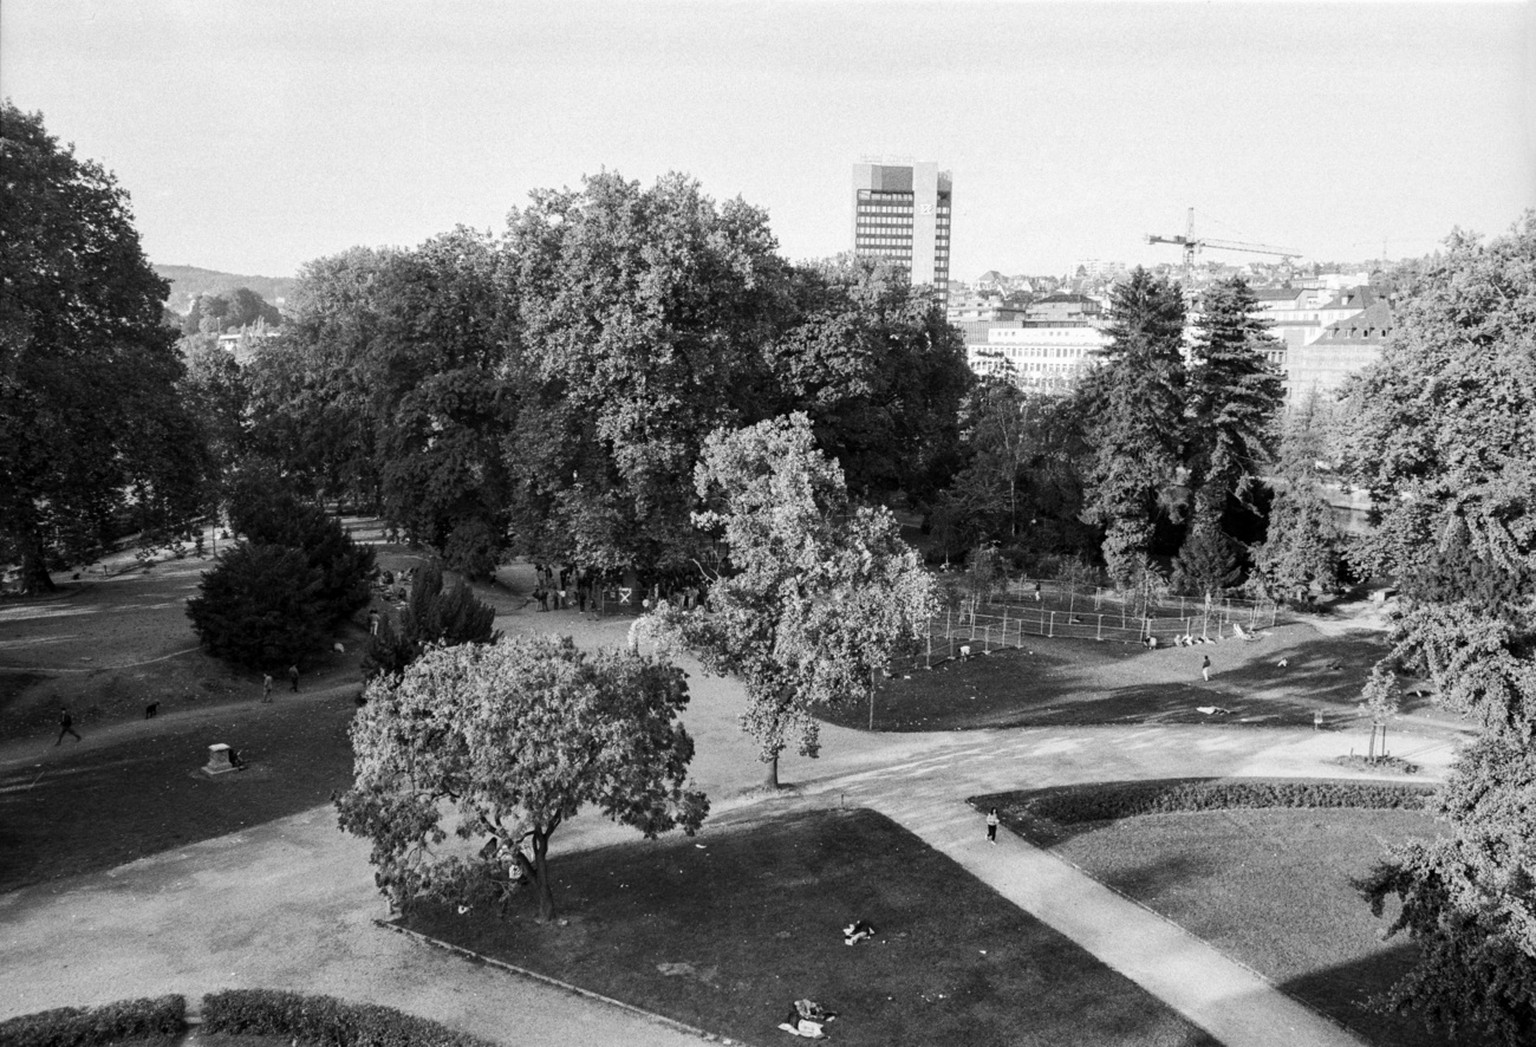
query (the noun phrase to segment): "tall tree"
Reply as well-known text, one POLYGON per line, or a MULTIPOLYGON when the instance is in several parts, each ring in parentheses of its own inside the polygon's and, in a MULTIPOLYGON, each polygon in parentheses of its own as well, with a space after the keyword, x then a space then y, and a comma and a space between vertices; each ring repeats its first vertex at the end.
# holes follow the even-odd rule
POLYGON ((371 840, 376 883, 398 908, 407 909, 420 898, 467 905, 494 896, 508 887, 508 865, 537 890, 541 920, 555 913, 548 847, 557 828, 588 804, 651 838, 677 827, 694 834, 708 813, 708 800, 686 780, 694 744, 677 718, 689 698, 681 669, 631 652, 584 653, 568 638, 513 637, 492 645, 470 644, 432 649, 397 678, 378 676, 365 691, 366 702, 350 731, 357 764, 354 785, 336 801, 341 829, 371 840), (449 845, 444 816, 457 815, 452 835, 491 837, 478 856, 449 845))
POLYGON ((1138 267, 1113 292, 1109 317, 1110 343, 1100 354, 1104 361, 1081 379, 1079 390, 1092 456, 1088 474, 1084 519, 1105 528, 1103 553, 1111 579, 1121 586, 1136 583, 1145 570, 1157 516, 1175 512, 1168 495, 1179 477, 1187 434, 1185 411, 1186 372, 1182 356, 1185 308, 1180 286, 1138 267))
POLYGON ((519 386, 507 373, 507 317, 510 289, 502 284, 504 266, 497 245, 486 235, 461 228, 391 257, 381 273, 375 297, 379 316, 378 332, 368 358, 359 364, 371 393, 384 514, 413 540, 437 552, 449 568, 479 579, 491 575, 509 543, 510 475, 505 450, 517 416, 519 386))
POLYGON ((958 411, 973 381, 960 332, 946 321, 934 292, 912 286, 904 269, 887 263, 844 256, 828 262, 797 268, 789 285, 795 318, 767 348, 767 359, 780 393, 775 413, 804 412, 811 419, 820 447, 840 462, 850 489, 867 499, 886 499, 898 493, 926 499, 955 466, 959 442, 958 411))
POLYGON ((1175 573, 1175 583, 1190 592, 1211 591, 1230 583, 1239 568, 1236 545, 1222 527, 1223 516, 1245 498, 1274 455, 1274 423, 1284 401, 1282 378, 1262 354, 1276 343, 1259 313, 1258 300, 1243 278, 1235 277, 1214 284, 1201 296, 1187 383, 1188 441, 1185 454, 1194 503, 1192 524, 1175 573))
POLYGON ((22 564, 23 584, 28 590, 51 589, 49 558, 83 556, 99 545, 114 515, 126 505, 135 508, 144 527, 175 527, 198 510, 204 464, 194 427, 173 393, 183 368, 174 348, 175 332, 161 326, 162 303, 169 290, 144 257, 124 189, 95 161, 81 160, 45 131, 41 115, 24 113, 8 100, 0 104, 0 334, 0 540, 22 564))
POLYGON ((1341 536, 1323 489, 1323 475, 1318 464, 1332 457, 1326 445, 1331 413, 1315 391, 1297 406, 1284 425, 1273 483, 1275 490, 1264 541, 1253 550, 1257 581, 1269 598, 1284 601, 1302 600, 1314 585, 1325 593, 1336 591, 1341 581, 1341 536))
POLYGON ((1026 392, 1002 376, 981 380, 965 400, 960 419, 965 463, 940 501, 940 508, 961 532, 959 536, 967 547, 992 541, 1042 552, 1081 552, 1090 544, 1091 531, 1080 519, 1084 491, 1076 463, 1082 454, 1080 427, 1074 398, 1026 392))
POLYGON ((916 639, 936 608, 932 582, 887 509, 852 506, 839 465, 817 450, 809 419, 800 414, 710 435, 695 473, 695 488, 705 508, 693 517, 699 527, 719 536, 728 551, 726 567, 710 586, 705 607, 692 611, 667 608, 652 621, 697 653, 710 672, 740 676, 749 697, 742 725, 759 743, 770 786, 777 787, 778 756, 789 746, 812 758, 820 751, 816 707, 873 698, 875 675, 886 668, 893 652, 916 639))
POLYGON ((1529 213, 1509 234, 1486 244, 1459 231, 1427 266, 1397 314, 1398 322, 1381 359, 1353 389, 1347 411, 1351 424, 1346 465, 1353 482, 1369 490, 1381 519, 1370 545, 1371 568, 1397 571, 1408 604, 1395 635, 1394 661, 1431 674, 1444 704, 1481 722, 1481 736, 1460 752, 1434 804, 1450 831, 1437 840, 1403 846, 1362 885, 1378 914, 1388 896, 1402 902, 1391 932, 1405 931, 1419 944, 1419 964, 1385 996, 1384 1005, 1415 1011, 1431 1023, 1513 1047, 1536 1038, 1536 749, 1536 425, 1536 213, 1529 213))
POLYGON ((214 510, 227 497, 233 473, 249 452, 249 411, 250 391, 248 378, 231 353, 221 349, 206 336, 191 336, 182 340, 186 355, 186 373, 179 384, 181 400, 199 428, 202 442, 207 447, 211 469, 204 503, 214 510))
POLYGON ((764 377, 761 346, 772 332, 782 267, 764 212, 736 199, 718 206, 690 179, 672 173, 647 190, 610 172, 587 178, 581 190, 535 192, 532 204, 509 218, 508 246, 519 307, 520 361, 534 379, 509 450, 509 465, 517 480, 521 525, 533 552, 548 558, 567 557, 594 567, 684 568, 698 549, 689 518, 688 480, 706 433, 760 410, 764 377))
POLYGON ((253 450, 274 463, 299 490, 329 498, 357 500, 374 507, 380 503, 379 419, 369 363, 374 359, 380 324, 379 284, 396 251, 355 248, 304 265, 294 292, 294 314, 282 337, 271 341, 251 362, 253 450))

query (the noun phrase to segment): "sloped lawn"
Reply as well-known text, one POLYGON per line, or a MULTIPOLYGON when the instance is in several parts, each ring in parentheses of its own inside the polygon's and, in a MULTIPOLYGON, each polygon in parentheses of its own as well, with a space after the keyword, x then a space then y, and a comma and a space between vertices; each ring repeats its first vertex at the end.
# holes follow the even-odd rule
POLYGON ((1416 1021, 1367 1009, 1366 999, 1388 988, 1412 964, 1416 948, 1402 937, 1380 940, 1392 914, 1375 919, 1350 882, 1366 874, 1392 844, 1412 836, 1432 837, 1438 830, 1432 817, 1414 810, 1318 809, 1238 809, 1152 814, 1086 823, 1055 825, 1029 812, 1030 802, 1046 790, 975 798, 979 806, 998 805, 1009 828, 1079 866, 1100 881, 1175 922, 1263 974, 1297 999, 1349 1026, 1364 1039, 1381 1047, 1474 1047, 1468 1043, 1429 1033, 1416 1021))
POLYGON ((740 1042, 763 1045, 795 1042, 776 1028, 794 999, 808 996, 840 1015, 828 1028, 833 1043, 876 1047, 1060 1045, 1140 1047, 1214 1045, 1215 1041, 1066 939, 1022 912, 906 831, 875 812, 797 813, 754 824, 716 825, 698 838, 618 846, 560 858, 558 900, 565 922, 540 926, 526 910, 503 922, 480 910, 425 909, 414 914, 408 926, 442 940, 615 998, 740 1042), (874 941, 845 947, 839 926, 856 918, 869 919, 880 932, 874 941))

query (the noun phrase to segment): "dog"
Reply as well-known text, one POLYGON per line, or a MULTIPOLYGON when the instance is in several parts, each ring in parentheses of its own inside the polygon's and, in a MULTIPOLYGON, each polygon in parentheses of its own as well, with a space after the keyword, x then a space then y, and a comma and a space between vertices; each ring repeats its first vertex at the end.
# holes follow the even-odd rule
POLYGON ((1282 668, 1288 668, 1288 658, 1282 658, 1276 663, 1277 667, 1282 668))
POLYGON ((146 704, 144 712, 144 719, 148 720, 156 717, 158 712, 158 701, 146 704))

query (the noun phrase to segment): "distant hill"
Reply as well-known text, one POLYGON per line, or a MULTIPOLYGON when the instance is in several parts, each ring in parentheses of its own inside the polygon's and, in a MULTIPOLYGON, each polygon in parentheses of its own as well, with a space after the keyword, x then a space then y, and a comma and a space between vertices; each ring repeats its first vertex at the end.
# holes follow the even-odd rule
POLYGON ((273 277, 233 274, 190 266, 153 264, 153 268, 161 277, 171 282, 171 292, 166 303, 169 308, 182 316, 187 313, 194 298, 200 294, 225 294, 240 287, 249 288, 268 302, 281 307, 282 301, 290 296, 297 279, 293 277, 273 277))

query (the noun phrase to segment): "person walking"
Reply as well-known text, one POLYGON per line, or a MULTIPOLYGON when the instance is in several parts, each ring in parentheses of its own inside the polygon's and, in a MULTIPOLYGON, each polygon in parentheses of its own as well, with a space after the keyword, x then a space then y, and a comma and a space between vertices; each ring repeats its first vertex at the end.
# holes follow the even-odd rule
POLYGON ((79 734, 75 731, 72 725, 72 717, 67 707, 61 707, 60 720, 60 732, 56 743, 56 747, 62 743, 63 737, 67 734, 74 736, 78 742, 83 740, 79 734))
POLYGON ((1202 664, 1201 669, 1202 677, 1205 682, 1209 682, 1210 678, 1211 662, 1208 655, 1202 656, 1202 664))
POLYGON ((986 829, 988 842, 995 845, 996 841, 996 837, 999 821, 998 808, 992 807, 989 812, 986 819, 986 829))
POLYGON ((263 680, 263 692, 262 703, 269 703, 272 701, 273 679, 270 673, 264 673, 263 680))
POLYGON ((295 663, 288 668, 288 674, 291 681, 291 689, 293 693, 299 692, 299 679, 300 673, 295 663))

